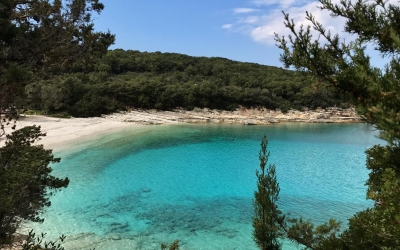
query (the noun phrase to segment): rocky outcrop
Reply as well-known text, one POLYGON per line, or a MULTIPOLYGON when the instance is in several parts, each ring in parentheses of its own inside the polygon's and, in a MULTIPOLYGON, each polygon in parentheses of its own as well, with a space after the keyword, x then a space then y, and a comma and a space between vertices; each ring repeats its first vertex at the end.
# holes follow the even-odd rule
POLYGON ((323 123, 336 123, 361 122, 362 118, 356 113, 354 108, 347 109, 333 108, 300 111, 296 110, 290 110, 284 113, 279 110, 269 110, 264 108, 252 109, 241 108, 231 111, 204 109, 196 108, 190 111, 182 109, 176 109, 172 111, 147 110, 137 109, 133 109, 128 112, 122 112, 109 115, 103 115, 104 118, 120 121, 142 124, 154 124, 193 123, 220 123, 237 124, 252 125, 269 124, 283 122, 300 122, 323 123))

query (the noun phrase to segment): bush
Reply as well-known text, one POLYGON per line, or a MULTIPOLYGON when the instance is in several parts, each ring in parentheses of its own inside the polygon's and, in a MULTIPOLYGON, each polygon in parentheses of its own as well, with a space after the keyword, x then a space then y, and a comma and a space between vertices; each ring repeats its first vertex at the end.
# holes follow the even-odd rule
POLYGON ((90 92, 87 94, 70 109, 70 114, 76 117, 85 117, 100 116, 103 114, 108 114, 122 108, 122 105, 116 100, 106 96, 102 96, 96 92, 90 92))

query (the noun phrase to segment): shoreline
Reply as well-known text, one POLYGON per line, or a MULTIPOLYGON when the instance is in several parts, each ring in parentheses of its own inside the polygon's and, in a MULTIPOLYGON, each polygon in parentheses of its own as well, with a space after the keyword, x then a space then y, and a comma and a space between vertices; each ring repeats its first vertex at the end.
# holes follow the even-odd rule
POLYGON ((262 108, 254 109, 239 108, 233 111, 220 110, 204 108, 204 109, 195 108, 190 111, 182 109, 175 109, 171 111, 148 110, 138 109, 101 116, 104 118, 116 121, 128 122, 138 124, 151 125, 185 123, 221 123, 232 124, 255 125, 265 125, 286 122, 330 123, 345 123, 362 122, 362 118, 357 114, 354 108, 346 109, 336 108, 332 108, 301 111, 291 110, 285 113, 278 110, 270 110, 262 108))
MULTIPOLYGON (((286 113, 261 108, 259 109, 246 109, 242 108, 234 111, 227 111, 195 108, 191 111, 180 109, 176 109, 172 111, 146 110, 139 109, 105 115, 101 117, 83 118, 56 118, 38 115, 22 115, 16 123, 18 129, 27 126, 36 125, 41 127, 41 131, 48 134, 36 143, 43 144, 46 148, 50 148, 56 151, 61 151, 65 149, 70 149, 72 144, 79 142, 85 142, 92 141, 100 137, 104 134, 120 130, 125 128, 134 129, 142 128, 148 125, 158 125, 163 124, 167 125, 178 124, 199 124, 203 123, 218 124, 267 125, 291 122, 320 123, 355 123, 362 122, 362 118, 356 114, 355 109, 341 109, 337 108, 319 109, 312 111, 304 111, 290 110, 286 113)), ((5 139, 0 137, 0 146, 4 145, 5 139)), ((12 132, 11 128, 6 128, 7 134, 12 132)), ((75 146, 80 146, 80 143, 75 146)))

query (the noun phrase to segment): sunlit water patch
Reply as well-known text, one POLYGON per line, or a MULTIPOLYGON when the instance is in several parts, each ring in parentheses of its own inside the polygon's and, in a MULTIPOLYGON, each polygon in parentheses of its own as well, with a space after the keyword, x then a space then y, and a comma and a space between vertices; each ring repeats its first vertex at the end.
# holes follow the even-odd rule
MULTIPOLYGON (((259 166, 258 154, 262 137, 265 133, 269 137, 270 163, 276 164, 278 180, 281 188, 280 205, 284 212, 310 219, 317 223, 323 222, 332 217, 346 222, 351 215, 371 205, 365 198, 365 182, 368 176, 365 166, 365 149, 380 142, 376 137, 377 133, 369 126, 362 124, 315 124, 296 123, 270 126, 204 125, 156 126, 123 131, 105 136, 81 149, 61 152, 62 162, 54 166, 54 174, 61 177, 68 176, 71 181, 69 187, 52 197, 52 205, 44 215, 45 220, 43 224, 29 226, 55 237, 62 234, 68 235, 66 245, 67 249, 159 249, 161 242, 171 242, 178 238, 181 242, 181 249, 257 249, 252 239, 252 229, 251 222, 253 213, 252 200, 256 184, 255 171, 259 166)), ((284 249, 296 249, 293 245, 285 242, 284 249)))

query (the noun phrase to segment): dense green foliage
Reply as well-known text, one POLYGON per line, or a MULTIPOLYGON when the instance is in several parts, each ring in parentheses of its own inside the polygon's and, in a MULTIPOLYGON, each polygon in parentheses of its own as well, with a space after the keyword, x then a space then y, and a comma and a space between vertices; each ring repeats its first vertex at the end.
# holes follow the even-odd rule
POLYGON ((31 83, 26 88, 30 108, 41 109, 50 111, 65 110, 76 116, 94 116, 130 107, 151 109, 150 108, 167 110, 179 107, 190 109, 197 107, 204 107, 231 110, 239 106, 252 107, 262 106, 272 109, 286 110, 290 108, 340 106, 345 102, 345 98, 332 89, 325 86, 316 87, 313 81, 301 74, 280 68, 249 63, 243 63, 221 58, 192 57, 185 55, 170 53, 150 53, 135 51, 114 50, 108 52, 96 65, 96 70, 87 74, 79 70, 74 73, 65 74, 57 78, 31 83))
POLYGON ((253 207, 254 205, 255 214, 253 217, 253 238, 261 250, 276 250, 281 249, 281 244, 278 239, 284 237, 284 231, 280 226, 286 218, 278 208, 277 204, 279 197, 280 188, 276 178, 276 165, 269 165, 266 169, 266 167, 270 153, 267 149, 268 143, 267 137, 264 135, 261 144, 261 149, 259 154, 260 166, 260 171, 256 169, 257 183, 257 189, 254 194, 253 207))
POLYGON ((14 103, 19 98, 23 97, 24 88, 26 84, 45 79, 49 79, 67 72, 77 70, 87 72, 93 70, 94 64, 100 56, 106 53, 108 48, 114 41, 114 34, 93 31, 94 27, 92 20, 92 12, 100 13, 104 6, 97 0, 68 0, 64 2, 60 0, 51 1, 45 0, 32 0, 28 1, 16 0, 0 0, 0 76, 0 89, 2 94, 0 102, 3 106, 9 103, 14 103))
POLYGON ((38 222, 43 220, 40 215, 44 208, 50 206, 49 197, 56 191, 67 186, 69 182, 68 178, 60 179, 51 175, 52 168, 48 164, 59 162, 60 159, 54 157, 51 150, 44 149, 42 145, 33 145, 38 140, 46 134, 40 132, 40 127, 34 126, 30 126, 18 130, 7 136, 7 140, 5 146, 0 149, 0 194, 0 246, 12 239, 13 234, 19 226, 21 221, 28 220, 38 222))
POLYGON ((291 229, 287 231, 286 237, 310 249, 400 249, 400 98, 400 10, 399 6, 380 1, 343 1, 339 4, 334 4, 328 0, 320 0, 323 9, 329 10, 334 18, 338 16, 348 19, 343 30, 355 35, 355 41, 348 43, 341 42, 339 35, 332 35, 308 12, 306 18, 313 23, 311 27, 296 29, 293 21, 289 20, 289 15, 285 13, 285 24, 293 34, 287 39, 276 36, 279 47, 284 51, 280 58, 287 68, 291 66, 298 70, 312 74, 319 81, 345 91, 351 95, 354 104, 370 123, 375 125, 381 132, 381 136, 388 142, 386 146, 377 145, 367 150, 367 167, 370 171, 369 178, 367 182, 367 198, 375 201, 374 206, 358 213, 349 219, 349 227, 339 233, 337 223, 333 220, 315 229, 311 222, 300 219, 288 221, 291 229), (370 62, 370 57, 365 54, 365 46, 369 43, 374 43, 375 49, 391 61, 383 70, 372 66, 370 62), (312 27, 324 41, 314 40, 311 34, 312 27), (320 232, 329 232, 322 238, 320 232))

